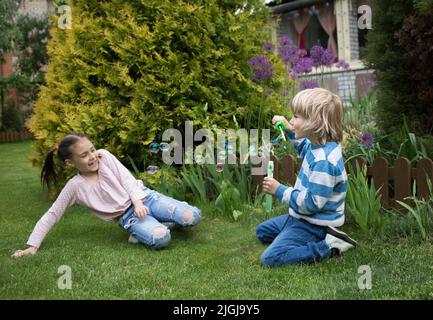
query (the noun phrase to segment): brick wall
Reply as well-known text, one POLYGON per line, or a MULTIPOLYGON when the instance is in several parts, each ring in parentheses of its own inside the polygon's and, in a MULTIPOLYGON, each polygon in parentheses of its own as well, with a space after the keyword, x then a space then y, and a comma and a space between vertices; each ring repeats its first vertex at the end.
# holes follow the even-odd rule
MULTIPOLYGON (((3 77, 8 77, 12 75, 13 75, 13 63, 15 58, 13 54, 8 52, 5 56, 5 60, 6 62, 2 65, 0 65, 0 76, 3 77)), ((11 89, 5 93, 5 102, 11 99, 15 101, 15 104, 17 107, 18 103, 18 97, 17 90, 14 88, 11 89)), ((1 118, 1 110, 0 108, 0 120, 1 118)))

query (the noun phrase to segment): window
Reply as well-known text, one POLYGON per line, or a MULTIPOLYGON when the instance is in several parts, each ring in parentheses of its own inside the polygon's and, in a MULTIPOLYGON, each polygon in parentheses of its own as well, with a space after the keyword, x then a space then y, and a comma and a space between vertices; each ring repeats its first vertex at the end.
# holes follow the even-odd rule
MULTIPOLYGON (((361 59, 364 58, 364 50, 362 50, 366 47, 367 41, 367 35, 369 31, 369 29, 362 29, 358 28, 358 38, 359 52, 359 56, 361 59)), ((358 8, 363 5, 368 5, 371 9, 371 0, 357 0, 356 3, 356 12, 358 12, 358 8)), ((360 18, 362 14, 358 13, 357 15, 358 19, 360 18)))

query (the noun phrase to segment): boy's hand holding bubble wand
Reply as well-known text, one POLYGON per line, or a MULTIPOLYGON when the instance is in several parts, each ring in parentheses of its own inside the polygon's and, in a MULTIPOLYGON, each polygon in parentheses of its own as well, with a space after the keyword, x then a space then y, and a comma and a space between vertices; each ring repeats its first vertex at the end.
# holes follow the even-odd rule
MULTIPOLYGON (((268 163, 267 175, 264 179, 263 184, 263 191, 269 194, 265 195, 265 200, 264 207, 266 212, 270 213, 272 210, 272 195, 274 194, 280 183, 273 178, 274 168, 274 162, 270 159, 268 163)), ((283 117, 275 116, 273 120, 273 124, 275 124, 275 128, 280 134, 280 136, 273 140, 272 144, 270 146, 271 154, 273 154, 273 145, 277 143, 282 140, 287 141, 285 135, 284 131, 286 127, 285 123, 287 120, 283 117)), ((287 123, 289 128, 292 127, 289 123, 287 123)))

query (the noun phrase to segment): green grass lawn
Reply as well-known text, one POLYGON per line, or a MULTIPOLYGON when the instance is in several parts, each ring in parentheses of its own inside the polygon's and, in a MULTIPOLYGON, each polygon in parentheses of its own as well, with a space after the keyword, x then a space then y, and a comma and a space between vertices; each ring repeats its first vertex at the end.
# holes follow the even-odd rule
POLYGON ((31 142, 0 144, 0 299, 433 299, 433 254, 431 245, 426 242, 416 242, 406 239, 385 242, 361 237, 355 233, 351 234, 359 240, 360 246, 341 257, 310 265, 299 265, 273 269, 262 267, 259 263, 260 254, 266 248, 254 237, 255 222, 231 222, 210 216, 213 207, 204 208, 202 222, 192 229, 173 232, 170 247, 160 251, 149 250, 142 246, 127 243, 127 234, 114 223, 102 221, 90 214, 89 210, 75 206, 68 210, 61 221, 50 231, 37 255, 15 259, 10 257, 14 250, 23 248, 36 222, 51 204, 46 192, 42 190, 39 181, 39 171, 28 163, 27 158, 31 152, 31 142), (368 265, 372 271, 372 290, 362 290, 358 288, 358 268, 362 265, 368 265), (59 277, 58 268, 63 265, 69 266, 72 271, 72 289, 60 290, 57 285, 59 277))

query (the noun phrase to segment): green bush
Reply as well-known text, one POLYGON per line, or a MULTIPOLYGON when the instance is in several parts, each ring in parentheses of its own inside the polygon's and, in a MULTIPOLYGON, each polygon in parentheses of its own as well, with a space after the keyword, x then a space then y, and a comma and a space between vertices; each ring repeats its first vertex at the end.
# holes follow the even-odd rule
POLYGON ((36 153, 32 160, 40 165, 46 152, 66 134, 72 131, 88 133, 96 145, 110 150, 123 162, 128 154, 143 171, 141 165, 149 155, 148 145, 153 141, 159 141, 165 129, 175 128, 183 132, 185 120, 194 121, 194 129, 216 125, 221 128, 236 128, 233 118, 235 114, 240 127, 245 127, 246 121, 254 127, 261 113, 263 123, 270 123, 272 115, 282 112, 279 97, 270 96, 265 99, 259 93, 264 89, 252 81, 252 72, 247 63, 248 59, 259 53, 261 44, 267 37, 266 22, 267 10, 261 1, 211 1, 127 0, 98 1, 94 0, 74 0, 69 2, 72 7, 72 30, 58 30, 55 16, 50 33, 51 38, 48 44, 49 60, 46 76, 46 84, 42 86, 35 107, 35 113, 29 122, 29 128, 36 138, 34 146, 36 153))
POLYGON ((433 16, 432 1, 428 0, 375 0, 372 7, 374 27, 368 34, 367 39, 366 58, 368 65, 376 70, 378 94, 378 105, 377 110, 380 126, 387 134, 399 129, 405 115, 409 120, 410 130, 420 136, 433 133, 433 129, 431 121, 432 115, 431 106, 433 102, 433 93, 431 86, 433 79, 433 64, 431 56, 433 16))
POLYGON ((392 165, 397 158, 402 157, 406 157, 414 164, 422 158, 433 158, 433 139, 429 136, 417 136, 413 130, 411 130, 407 117, 403 115, 398 130, 388 133, 377 125, 377 118, 375 112, 377 105, 376 92, 359 100, 351 100, 351 106, 345 109, 343 151, 346 162, 355 157, 364 157, 370 166, 377 157, 385 157, 392 165), (367 136, 372 137, 370 142, 367 136))
POLYGON ((23 129, 23 117, 22 113, 15 108, 15 104, 12 100, 8 100, 6 104, 7 105, 2 116, 2 124, 1 131, 17 132, 21 132, 23 129))

